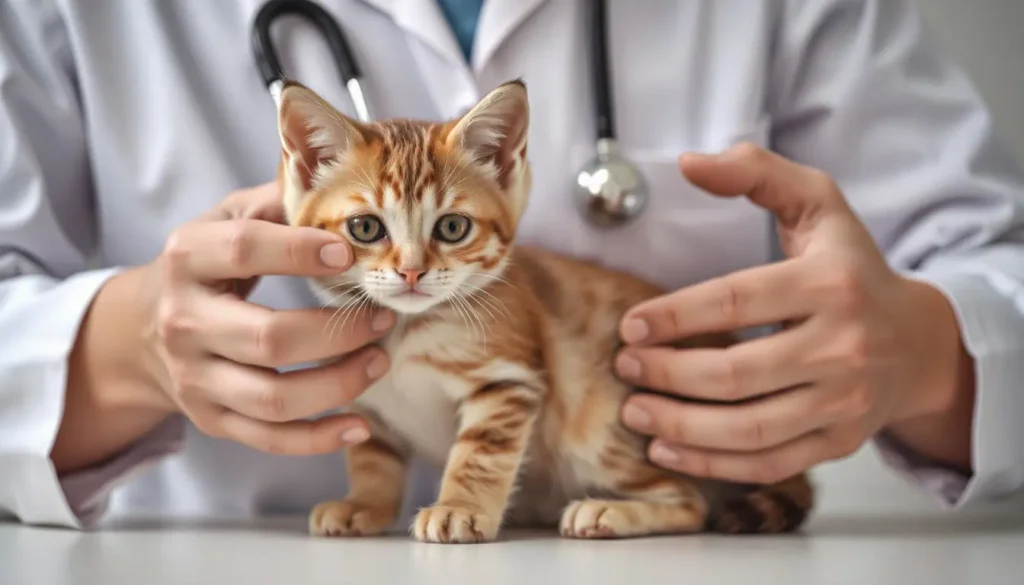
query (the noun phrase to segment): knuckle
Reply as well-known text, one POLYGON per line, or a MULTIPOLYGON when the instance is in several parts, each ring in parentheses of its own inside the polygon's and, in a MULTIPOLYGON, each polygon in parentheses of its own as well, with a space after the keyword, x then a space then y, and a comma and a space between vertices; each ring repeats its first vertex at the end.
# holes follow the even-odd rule
POLYGON ((673 368, 662 360, 650 360, 653 375, 655 376, 655 385, 659 388, 670 390, 674 390, 679 388, 679 380, 673 368))
POLYGON ((257 355, 261 358, 265 365, 283 365, 285 360, 286 346, 280 320, 272 317, 257 321, 254 325, 253 340, 257 355))
POLYGON ((828 291, 838 307, 848 314, 857 315, 863 310, 866 300, 866 296, 859 270, 851 261, 841 261, 834 264, 830 270, 828 291))
POLYGON ((685 444, 689 443, 690 435, 687 424, 682 416, 675 415, 668 424, 663 425, 665 431, 662 438, 670 442, 678 444, 685 444))
POLYGON ((846 401, 845 410, 848 417, 854 419, 861 419, 869 415, 873 409, 875 401, 875 394, 870 386, 865 384, 854 388, 849 394, 846 401))
POLYGON ((735 150, 736 154, 741 158, 752 161, 762 161, 766 159, 767 153, 764 148, 754 142, 748 141, 743 141, 736 145, 735 150))
POLYGON ((738 438, 745 447, 753 449, 760 449, 766 446, 767 438, 764 421, 759 418, 753 418, 744 424, 739 431, 738 438))
POLYGON ((255 408, 260 418, 274 422, 284 422, 288 420, 288 405, 284 395, 277 384, 272 383, 268 383, 257 389, 254 400, 255 404, 255 408))
POLYGON ((241 221, 233 223, 233 227, 228 237, 227 247, 228 261, 231 265, 238 267, 247 265, 251 258, 253 250, 253 236, 251 227, 247 222, 241 221))
POLYGON ((727 350, 723 355, 721 370, 719 376, 719 394, 721 398, 728 401, 737 400, 743 397, 746 374, 746 365, 732 353, 727 350))
POLYGON ((854 374, 862 374, 868 369, 871 352, 869 335, 865 329, 861 327, 854 327, 846 336, 842 349, 842 355, 849 373, 854 374))
POLYGON ((718 308, 722 318, 727 326, 734 323, 738 322, 742 308, 742 296, 738 288, 735 283, 727 279, 721 280, 721 288, 718 299, 718 308))
POLYGON ((157 334, 165 345, 173 345, 191 336, 196 327, 190 312, 184 304, 172 299, 167 299, 158 306, 157 319, 157 334))
POLYGON ((179 362, 171 371, 173 389, 176 394, 183 402, 192 403, 196 401, 203 393, 203 387, 202 382, 196 368, 186 362, 179 362))
POLYGON ((190 253, 187 243, 187 238, 180 227, 171 232, 165 241, 161 256, 167 269, 171 271, 176 271, 185 264, 190 253))

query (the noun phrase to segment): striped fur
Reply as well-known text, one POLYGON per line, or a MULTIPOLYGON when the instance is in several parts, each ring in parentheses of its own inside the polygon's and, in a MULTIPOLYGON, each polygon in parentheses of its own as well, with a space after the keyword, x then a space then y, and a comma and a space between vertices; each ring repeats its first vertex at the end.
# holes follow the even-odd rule
MULTIPOLYGON (((418 513, 410 529, 416 539, 435 542, 476 542, 496 539, 503 525, 555 526, 567 538, 606 538, 711 530, 730 533, 783 532, 799 529, 813 505, 813 491, 805 476, 755 489, 696 480, 655 467, 646 458, 647 439, 626 430, 618 421, 622 401, 633 391, 612 373, 619 318, 628 308, 663 291, 628 274, 514 243, 518 220, 527 202, 531 179, 527 156, 528 105, 525 86, 517 81, 499 86, 461 119, 435 123, 405 119, 362 125, 339 114, 307 88, 290 83, 282 94, 280 118, 283 151, 280 172, 289 223, 336 231, 352 240, 356 263, 347 273, 311 282, 324 303, 335 308, 338 335, 354 314, 373 306, 387 306, 400 314, 397 326, 382 343, 392 358, 392 370, 357 399, 354 410, 365 414, 373 432, 369 442, 350 448, 348 462, 351 490, 345 499, 320 503, 310 515, 310 531, 319 535, 364 535, 378 533, 393 525, 401 501, 409 458, 417 455, 445 469, 436 504, 418 513), (380 221, 386 235, 370 243, 356 239, 351 219, 370 216, 380 221), (436 232, 452 214, 469 220, 465 238, 450 243, 436 232), (419 274, 415 294, 409 293, 409 274, 419 274)), ((685 341, 687 345, 727 345, 732 337, 711 336, 685 341)))

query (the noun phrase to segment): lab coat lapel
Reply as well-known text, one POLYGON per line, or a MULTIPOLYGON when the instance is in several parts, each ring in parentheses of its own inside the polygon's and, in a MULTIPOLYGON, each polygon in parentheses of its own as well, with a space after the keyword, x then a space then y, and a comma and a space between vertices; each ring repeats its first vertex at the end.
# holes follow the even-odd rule
POLYGON ((472 55, 473 70, 478 72, 484 69, 489 61, 495 54, 502 44, 531 14, 548 0, 486 0, 483 4, 477 28, 472 55))
POLYGON ((436 2, 432 0, 361 0, 388 15, 401 28, 419 39, 444 59, 454 65, 465 66, 464 58, 448 23, 436 2))

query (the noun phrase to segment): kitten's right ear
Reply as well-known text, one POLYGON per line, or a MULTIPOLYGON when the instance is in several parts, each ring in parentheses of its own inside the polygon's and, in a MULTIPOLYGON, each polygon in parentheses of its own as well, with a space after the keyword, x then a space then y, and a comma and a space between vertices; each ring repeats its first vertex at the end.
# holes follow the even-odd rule
POLYGON ((346 117, 310 89, 297 83, 289 82, 282 90, 278 104, 278 126, 282 149, 282 171, 286 196, 300 197, 310 190, 325 167, 339 160, 346 150, 365 143, 367 139, 365 132, 357 122, 346 117))

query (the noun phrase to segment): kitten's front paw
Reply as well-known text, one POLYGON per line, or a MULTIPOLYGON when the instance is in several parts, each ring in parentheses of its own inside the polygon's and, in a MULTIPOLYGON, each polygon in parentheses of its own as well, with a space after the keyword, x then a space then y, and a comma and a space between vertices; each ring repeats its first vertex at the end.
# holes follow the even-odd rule
POLYGON ((396 515, 396 511, 393 506, 385 505, 369 505, 347 500, 322 502, 315 507, 309 516, 309 527, 310 533, 316 536, 365 536, 379 534, 394 522, 396 515))
POLYGON ((416 516, 413 526, 413 534, 416 539, 422 542, 449 543, 476 543, 493 541, 497 537, 498 525, 495 518, 475 510, 454 506, 437 505, 421 510, 416 516))

